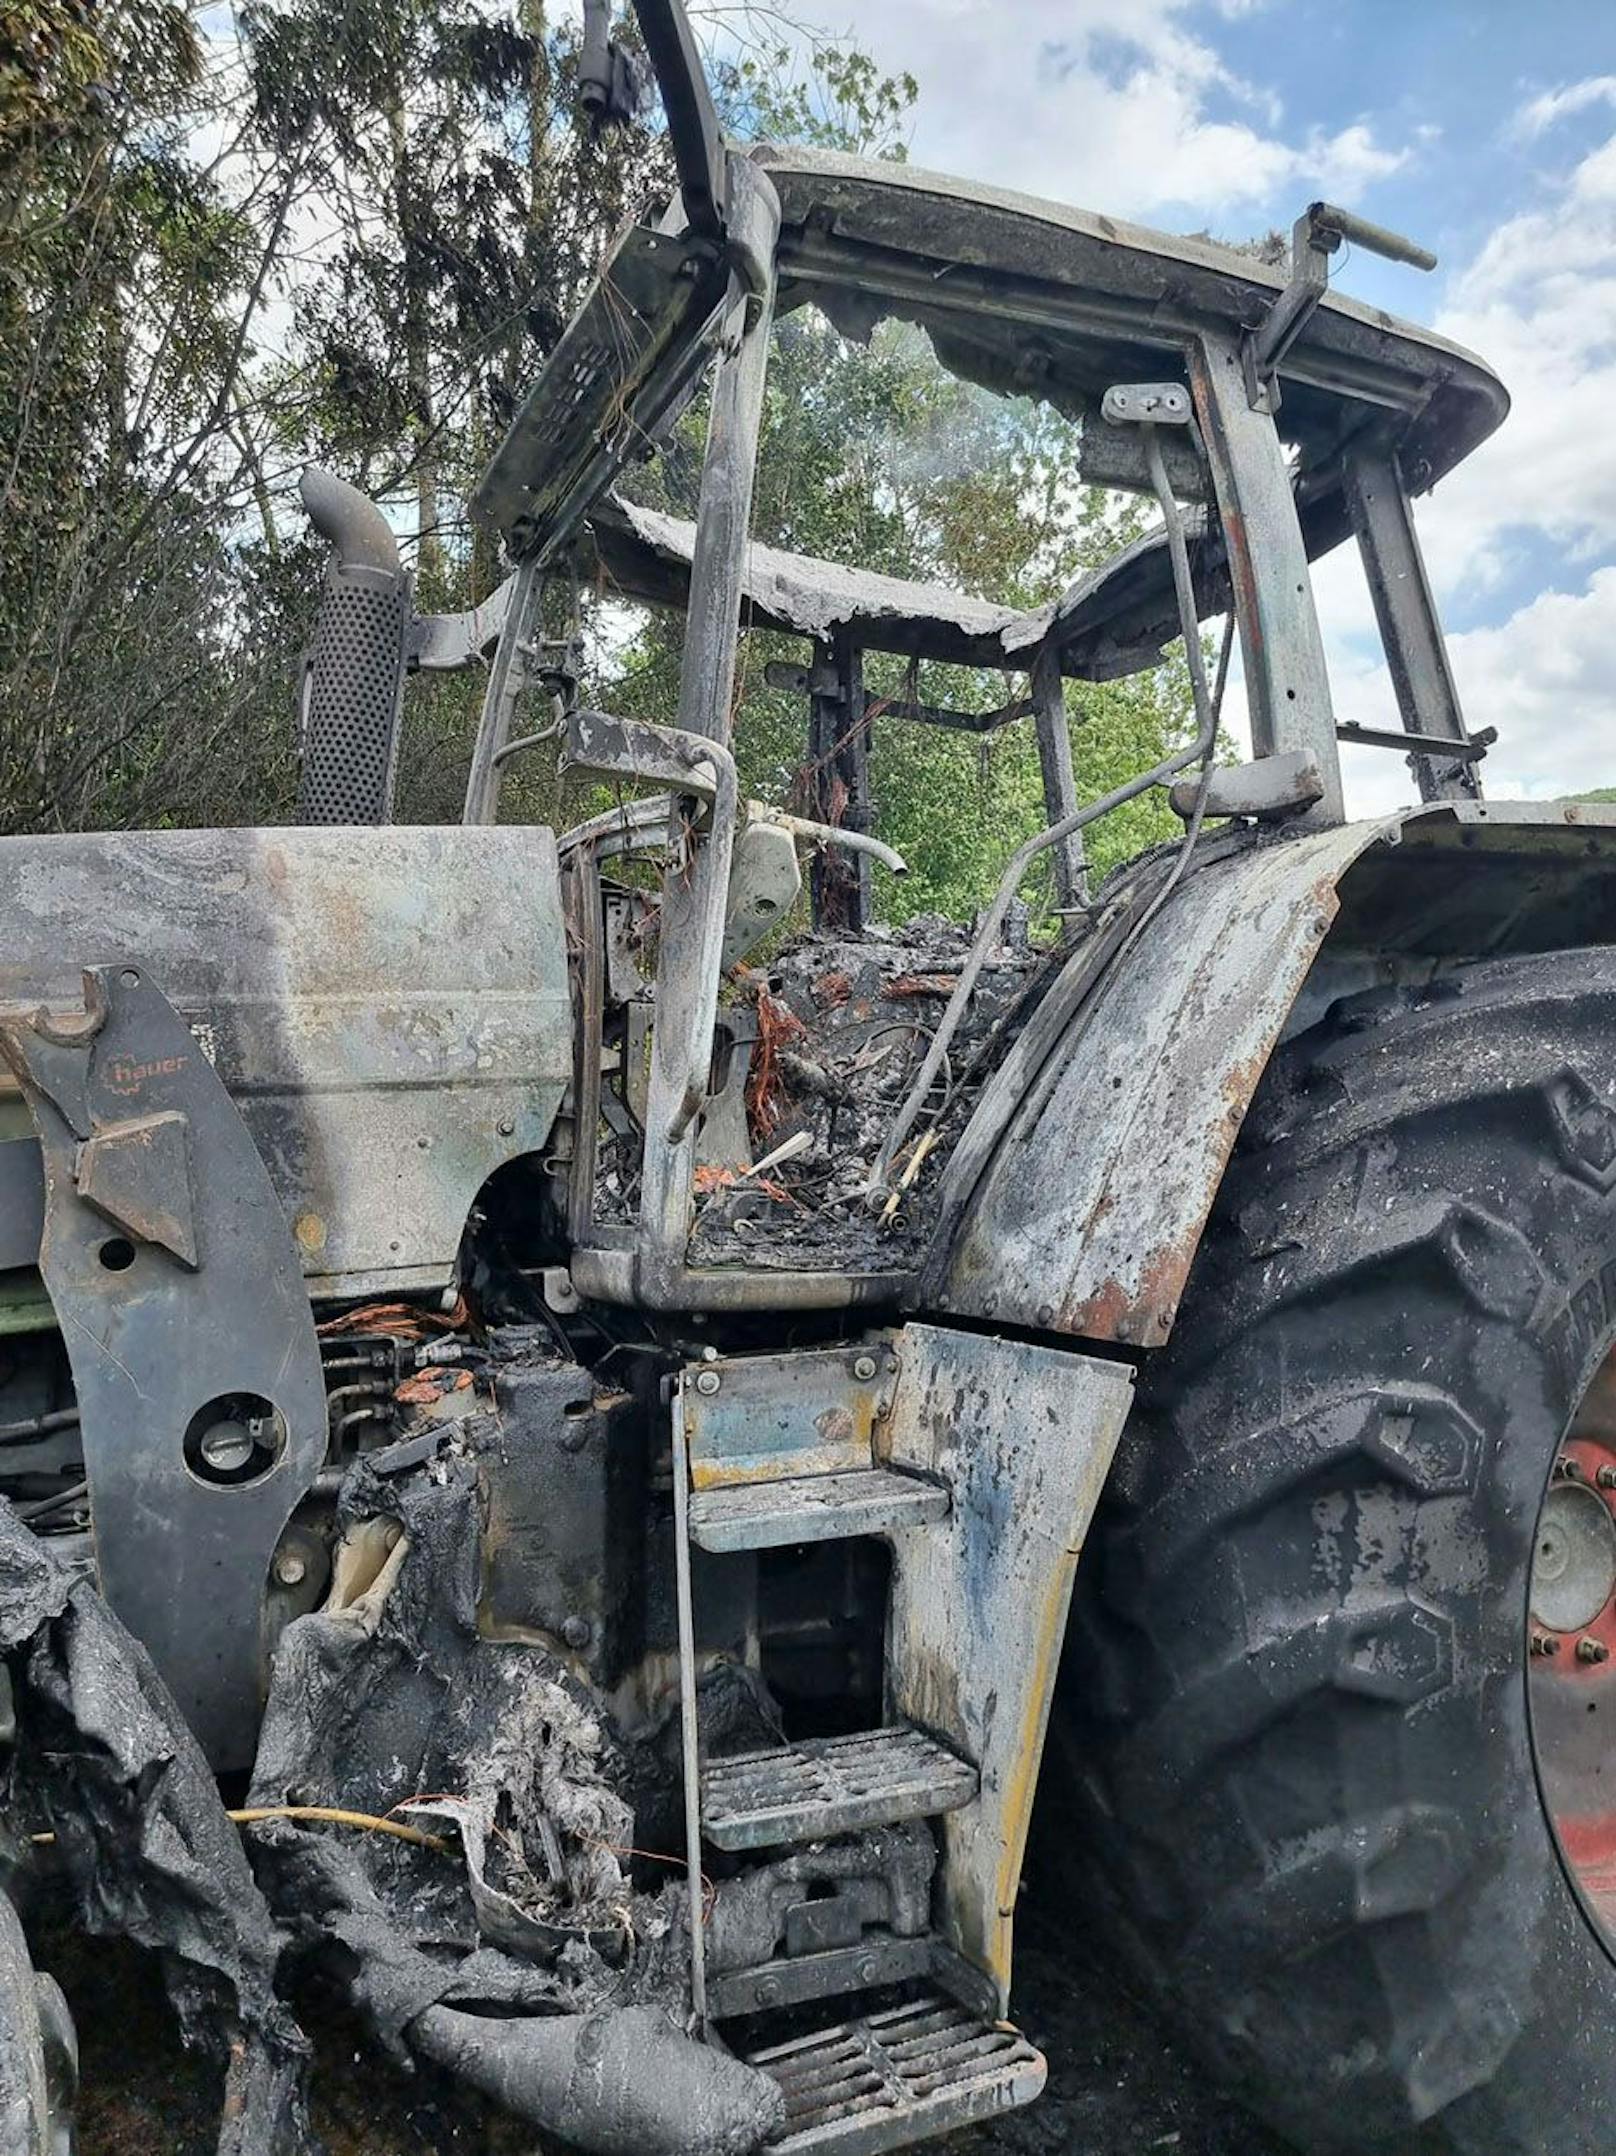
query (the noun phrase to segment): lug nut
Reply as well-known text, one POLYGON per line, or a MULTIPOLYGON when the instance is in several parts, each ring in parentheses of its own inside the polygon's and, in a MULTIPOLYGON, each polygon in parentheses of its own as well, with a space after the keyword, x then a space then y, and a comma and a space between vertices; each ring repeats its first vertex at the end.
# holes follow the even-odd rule
POLYGON ((863 1382, 874 1378, 877 1370, 876 1358, 866 1353, 861 1353, 853 1360, 852 1369, 855 1380, 863 1382))
POLYGON ((1579 1663, 1588 1664, 1602 1663, 1609 1658, 1609 1649, 1603 1641, 1590 1637, 1583 1637, 1577 1642, 1576 1657, 1579 1663))
POLYGON ((1534 1630, 1531 1636, 1530 1651, 1533 1656, 1547 1657, 1558 1654, 1560 1643, 1555 1636, 1534 1630))
POLYGON ((1556 1475, 1564 1479, 1578 1481, 1582 1479, 1582 1469, 1579 1462, 1571 1455, 1561 1454, 1556 1462, 1556 1475))
POLYGON ((1607 1490, 1616 1489, 1616 1467, 1608 1464, 1599 1467, 1596 1472, 1595 1480, 1598 1487, 1607 1490))
POLYGON ((705 1369, 698 1373, 695 1382, 697 1392, 705 1396, 715 1395, 720 1389, 721 1380, 717 1370, 705 1369))

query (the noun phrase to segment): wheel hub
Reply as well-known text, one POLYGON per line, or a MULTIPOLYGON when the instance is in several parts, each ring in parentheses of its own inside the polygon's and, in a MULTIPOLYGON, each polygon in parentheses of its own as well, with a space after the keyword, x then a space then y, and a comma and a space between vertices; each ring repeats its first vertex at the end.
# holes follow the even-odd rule
POLYGON ((1540 1521, 1532 1570, 1531 1613, 1538 1625, 1562 1634, 1578 1632, 1594 1624, 1616 1593, 1616 1519, 1599 1492, 1575 1480, 1557 1480, 1548 1493, 1540 1521))

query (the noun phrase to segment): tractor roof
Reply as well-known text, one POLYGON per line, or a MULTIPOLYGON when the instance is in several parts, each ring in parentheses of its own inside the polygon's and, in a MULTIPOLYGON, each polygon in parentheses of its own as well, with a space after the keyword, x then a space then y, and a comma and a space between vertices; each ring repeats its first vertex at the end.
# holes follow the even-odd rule
MULTIPOLYGON (((764 145, 750 153, 779 193, 783 218, 777 254, 780 309, 814 303, 845 333, 863 337, 883 317, 922 327, 947 369, 1000 393, 1038 396, 1083 422, 1085 442, 1101 447, 1100 397, 1115 382, 1183 379, 1183 350, 1199 329, 1238 335, 1259 326, 1288 283, 1288 269, 1208 239, 1167 235, 1015 193, 837 153, 764 145)), ((620 469, 666 426, 701 374, 723 312, 728 273, 707 239, 680 230, 676 207, 658 228, 630 228, 534 386, 479 487, 473 510, 520 557, 582 546, 623 596, 681 602, 689 531, 624 511, 607 494, 620 469)), ((1326 552, 1350 532, 1340 461, 1345 444, 1368 431, 1396 447, 1408 489, 1422 492, 1493 432, 1509 408, 1503 385, 1478 357, 1432 333, 1331 291, 1311 314, 1280 365, 1279 432, 1291 447, 1298 508, 1310 557, 1326 552)), ((1150 664, 1179 631, 1165 549, 1157 536, 1138 543, 1072 588, 1055 608, 1015 617, 956 596, 770 550, 755 550, 749 585, 753 621, 812 634, 835 621, 871 647, 1015 668, 1055 622, 1066 673, 1103 678, 1150 664)), ((1229 602, 1223 538, 1214 519, 1192 548, 1203 615, 1229 602)))

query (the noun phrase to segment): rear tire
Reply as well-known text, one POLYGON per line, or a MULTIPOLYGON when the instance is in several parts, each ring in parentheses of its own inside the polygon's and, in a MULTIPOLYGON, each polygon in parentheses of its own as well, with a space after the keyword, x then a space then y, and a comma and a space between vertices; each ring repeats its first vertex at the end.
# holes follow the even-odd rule
POLYGON ((67 2006, 53 1978, 35 1972, 20 1921, 8 1895, 0 1889, 0 2149, 8 2156, 73 2156, 73 2102, 77 2079, 77 2044, 67 2006))
POLYGON ((1563 1866, 1535 1772, 1527 1680, 1527 1588, 1538 1513, 1564 1430, 1616 1330, 1616 950, 1470 966, 1424 989, 1381 992, 1341 1004, 1276 1056, 1245 1126, 1168 1348, 1148 1365, 1118 1467, 1083 1560, 1040 1807, 1041 1837, 1078 1876, 1086 1921, 1107 1926, 1220 2078, 1305 2150, 1588 2156, 1616 2145, 1616 1967, 1563 1866))

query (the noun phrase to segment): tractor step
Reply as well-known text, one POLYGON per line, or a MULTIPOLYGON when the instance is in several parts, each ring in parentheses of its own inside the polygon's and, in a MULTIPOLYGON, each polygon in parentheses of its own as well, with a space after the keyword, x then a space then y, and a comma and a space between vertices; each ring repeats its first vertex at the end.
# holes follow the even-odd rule
POLYGON ((977 2123, 1032 2102, 1043 2089, 1047 2073, 1045 2058, 1015 2030, 978 2019, 946 1997, 931 1994, 750 2055, 749 2063, 774 2078, 786 2099, 786 2127, 769 2146, 775 2156, 872 2156, 977 2123))
POLYGON ((817 1840, 870 1827, 888 1825, 954 1810, 977 1795, 977 1769, 923 1731, 906 1724, 709 1761, 702 1773, 702 1823, 705 1836, 720 1849, 735 1852, 817 1840))
POLYGON ((929 1933, 902 1937, 883 1931, 865 1933, 856 1944, 779 1958, 740 1969, 707 1973, 708 2014, 717 2021, 794 2008, 828 1999, 848 2000, 852 1994, 929 1979, 946 1984, 959 1959, 940 1939, 929 1933))
POLYGON ((941 1485, 889 1470, 861 1469, 852 1471, 722 1486, 693 1492, 689 1500, 689 1535, 694 1544, 711 1552, 733 1552, 881 1534, 945 1518, 950 1507, 949 1492, 941 1485))

